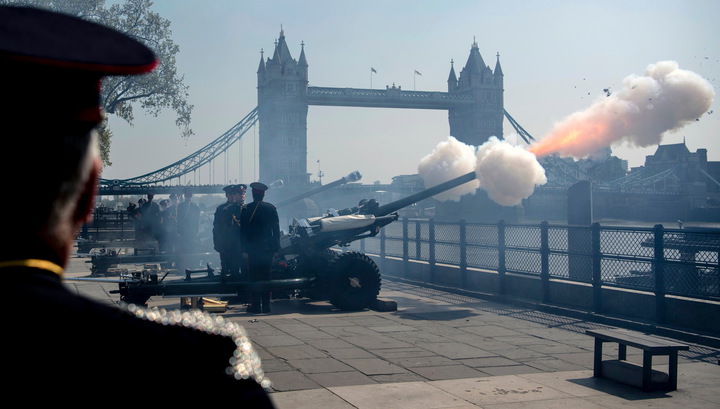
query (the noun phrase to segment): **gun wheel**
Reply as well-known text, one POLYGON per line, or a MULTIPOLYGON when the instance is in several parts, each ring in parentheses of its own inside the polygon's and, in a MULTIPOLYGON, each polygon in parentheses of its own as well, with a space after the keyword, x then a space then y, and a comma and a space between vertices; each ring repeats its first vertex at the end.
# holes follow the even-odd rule
POLYGON ((381 282, 380 272, 374 261, 364 254, 356 252, 341 253, 329 266, 330 273, 329 278, 330 302, 337 308, 341 310, 354 311, 368 308, 376 300, 380 290, 381 282))

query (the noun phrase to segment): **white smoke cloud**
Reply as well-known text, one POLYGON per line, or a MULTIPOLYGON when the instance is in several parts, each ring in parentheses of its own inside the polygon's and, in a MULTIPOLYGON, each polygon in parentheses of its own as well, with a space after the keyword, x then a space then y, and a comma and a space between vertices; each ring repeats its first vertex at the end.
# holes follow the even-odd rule
POLYGON ((547 181, 544 168, 537 162, 536 156, 519 146, 513 146, 507 142, 499 140, 495 137, 491 137, 488 141, 479 147, 477 153, 477 162, 475 170, 481 188, 486 191, 491 199, 502 206, 511 206, 519 204, 521 200, 533 194, 535 185, 544 185, 547 181))
POLYGON ((447 140, 439 143, 432 153, 423 158, 418 167, 418 172, 428 188, 474 171, 477 179, 435 196, 436 200, 449 200, 458 201, 462 195, 475 193, 478 188, 485 190, 493 201, 504 206, 514 206, 534 193, 534 185, 541 185, 547 182, 544 169, 537 161, 535 155, 521 147, 512 145, 493 137, 478 148, 463 143, 450 136, 447 140))
POLYGON ((585 110, 573 114, 557 124, 540 142, 531 146, 530 150, 539 156, 555 153, 565 156, 580 158, 586 157, 601 148, 607 147, 616 142, 626 142, 634 146, 645 147, 659 144, 666 132, 674 131, 699 118, 708 111, 713 101, 715 93, 711 84, 696 73, 679 68, 675 61, 663 61, 648 66, 643 76, 631 75, 624 79, 621 89, 598 101, 585 110))
MULTIPOLYGON (((476 162, 475 149, 473 146, 467 145, 450 136, 447 140, 439 143, 431 154, 424 157, 420 162, 418 166, 418 173, 423 178, 426 188, 434 186, 449 180, 474 171, 476 162)), ((450 200, 455 201, 459 201, 461 196, 468 194, 474 194, 480 183, 476 180, 469 182, 447 191, 434 196, 437 200, 444 201, 450 200)))

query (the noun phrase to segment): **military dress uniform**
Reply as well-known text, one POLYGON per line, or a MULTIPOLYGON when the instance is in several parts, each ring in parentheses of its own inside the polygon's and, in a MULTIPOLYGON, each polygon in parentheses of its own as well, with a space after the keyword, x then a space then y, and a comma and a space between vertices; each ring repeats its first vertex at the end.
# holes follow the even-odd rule
MULTIPOLYGON (((3 343, 6 353, 16 358, 4 360, 3 371, 10 375, 14 385, 31 385, 48 398, 62 401, 62 396, 73 396, 73 402, 83 401, 82 396, 126 397, 126 404, 153 401, 159 403, 184 403, 185 398, 217 396, 220 401, 231 397, 240 407, 267 408, 273 407, 262 386, 269 386, 257 355, 242 327, 200 311, 183 312, 148 309, 132 306, 122 308, 98 303, 68 290, 61 280, 61 267, 54 266, 55 272, 48 271, 43 264, 50 263, 39 259, 40 269, 30 260, 22 260, 29 265, 8 266, 1 269, 7 307, 3 316, 4 332, 3 343), (138 396, 132 392, 139 389, 149 392, 138 396)), ((34 402, 32 394, 17 390, 25 402, 34 402)))
POLYGON ((157 228, 157 223, 161 210, 159 204, 153 201, 151 195, 148 195, 148 200, 141 205, 139 209, 140 213, 140 217, 139 221, 141 235, 135 239, 145 241, 156 239, 158 233, 157 228))
POLYGON ((159 250, 163 253, 176 253, 176 244, 178 240, 177 223, 177 194, 173 193, 171 196, 171 202, 170 206, 160 212, 159 217, 159 229, 161 232, 161 240, 159 240, 159 250))
MULTIPOLYGON (((222 273, 224 276, 234 280, 240 280, 241 268, 243 262, 243 257, 241 247, 241 227, 240 223, 241 211, 245 204, 228 201, 217 207, 214 215, 213 226, 213 237, 214 249, 219 253, 222 273)), ((237 194, 244 193, 246 189, 245 184, 227 186, 224 190, 229 194, 237 194)))
POLYGON ((177 209, 178 252, 185 254, 198 252, 199 242, 199 237, 200 209, 198 205, 191 201, 192 194, 186 191, 184 201, 178 204, 177 209))
MULTIPOLYGON (((268 386, 256 354, 242 327, 199 311, 188 312, 152 310, 131 306, 121 308, 89 299, 69 290, 62 278, 73 234, 63 230, 47 229, 52 223, 68 228, 84 221, 92 205, 89 188, 99 157, 82 153, 91 145, 90 131, 102 121, 99 90, 102 77, 108 75, 134 75, 152 71, 158 63, 154 53, 143 44, 115 30, 67 15, 29 7, 0 6, 0 70, 11 80, 4 82, 0 113, 3 124, 18 134, 2 142, 8 154, 56 159, 48 166, 54 166, 61 161, 87 161, 90 178, 83 183, 64 169, 50 176, 46 182, 49 200, 62 203, 76 212, 51 218, 48 214, 36 215, 39 223, 8 221, 5 236, 22 235, 18 240, 7 240, 0 248, 0 274, 3 292, 2 318, 3 330, 3 371, 8 384, 3 390, 3 399, 34 404, 70 403, 82 406, 103 403, 109 399, 122 406, 177 405, 195 401, 231 402, 240 407, 273 408, 264 386, 268 386), (55 95, 59 102, 38 111, 38 95, 55 95), (69 189, 71 197, 63 201, 62 194, 69 189)), ((19 161, 11 186, 31 185, 35 161, 19 161)))
MULTIPOLYGON (((280 240, 279 218, 276 208, 273 204, 263 201, 264 193, 269 187, 261 183, 255 182, 250 185, 253 192, 254 201, 243 208, 241 215, 241 232, 243 253, 247 254, 250 282, 271 280, 271 267, 273 258, 280 248, 280 240)), ((254 313, 265 312, 270 312, 270 291, 251 292, 251 304, 248 308, 248 312, 254 313)))

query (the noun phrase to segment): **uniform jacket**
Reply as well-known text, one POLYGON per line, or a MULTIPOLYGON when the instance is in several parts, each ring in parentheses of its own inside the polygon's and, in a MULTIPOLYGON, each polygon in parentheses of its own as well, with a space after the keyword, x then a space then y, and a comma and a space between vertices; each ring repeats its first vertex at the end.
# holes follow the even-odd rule
POLYGON ((184 201, 178 204, 177 215, 177 229, 180 236, 187 237, 194 237, 198 234, 199 230, 200 209, 196 203, 188 201, 184 201))
POLYGON ((243 206, 237 203, 226 202, 217 207, 214 215, 213 226, 213 237, 214 249, 221 253, 233 251, 241 252, 241 236, 240 219, 243 206))
POLYGON ((280 248, 280 239, 279 218, 276 208, 273 204, 262 201, 255 201, 244 206, 241 215, 241 232, 243 252, 261 251, 270 252, 277 252, 280 248))
POLYGON ((4 316, 3 344, 7 355, 14 357, 4 361, 3 371, 11 377, 14 385, 31 385, 32 393, 9 387, 6 393, 21 395, 25 401, 59 401, 71 396, 74 403, 87 399, 125 399, 126 404, 153 402, 167 404, 173 402, 186 404, 185 398, 219 396, 232 399, 239 407, 272 408, 268 396, 259 383, 263 376, 259 364, 246 354, 239 360, 248 368, 256 368, 256 373, 238 373, 238 380, 228 375, 238 367, 230 362, 238 348, 234 340, 244 335, 244 330, 236 325, 234 335, 213 335, 190 322, 206 322, 210 315, 195 315, 185 324, 162 323, 150 310, 138 309, 133 311, 99 303, 69 291, 58 275, 42 270, 25 267, 2 268, 6 305, 4 316), (137 395, 135 390, 148 388, 150 393, 137 395))

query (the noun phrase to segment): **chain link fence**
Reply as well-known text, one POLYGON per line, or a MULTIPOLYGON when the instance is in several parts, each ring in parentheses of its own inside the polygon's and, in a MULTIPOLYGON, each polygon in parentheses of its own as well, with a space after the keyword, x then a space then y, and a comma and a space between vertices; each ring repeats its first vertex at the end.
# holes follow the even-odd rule
POLYGON ((670 295, 720 301, 720 234, 717 230, 689 229, 666 229, 660 225, 650 228, 604 227, 596 223, 591 226, 550 225, 545 222, 535 225, 528 224, 506 225, 503 221, 496 224, 434 222, 434 219, 404 219, 385 227, 378 236, 351 243, 349 249, 390 257, 428 262, 432 267, 437 263, 456 265, 463 269, 474 268, 498 271, 501 276, 507 273, 534 275, 544 280, 559 279, 588 283, 596 287, 609 286, 652 292, 659 296, 670 295))

